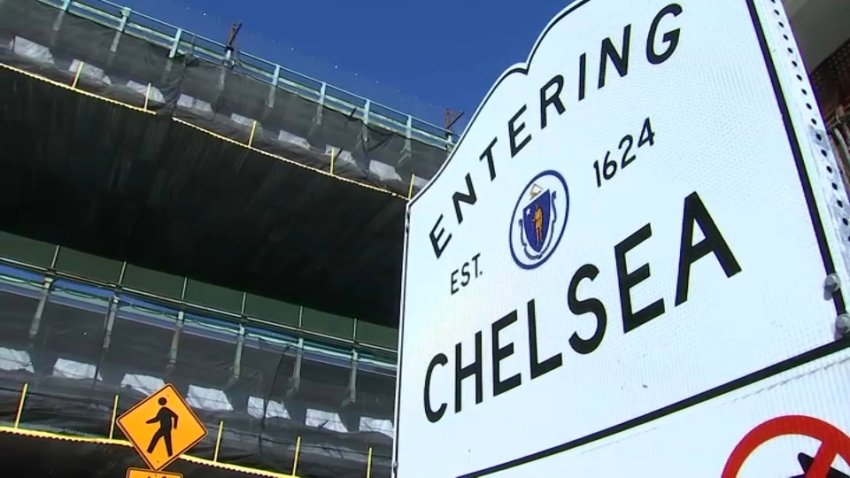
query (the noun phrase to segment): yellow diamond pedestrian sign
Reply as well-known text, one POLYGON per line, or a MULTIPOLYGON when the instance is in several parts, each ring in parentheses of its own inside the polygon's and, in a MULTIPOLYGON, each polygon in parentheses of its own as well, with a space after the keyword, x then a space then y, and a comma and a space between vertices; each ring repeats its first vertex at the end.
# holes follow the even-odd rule
MULTIPOLYGON (((206 437, 207 431, 203 425, 173 385, 169 384, 141 401, 119 417, 117 423, 125 435, 152 470, 161 470, 206 437)), ((158 474, 150 476, 161 478, 158 474)))
POLYGON ((183 478, 183 475, 179 473, 166 472, 158 471, 154 471, 146 469, 130 468, 126 474, 126 478, 183 478))

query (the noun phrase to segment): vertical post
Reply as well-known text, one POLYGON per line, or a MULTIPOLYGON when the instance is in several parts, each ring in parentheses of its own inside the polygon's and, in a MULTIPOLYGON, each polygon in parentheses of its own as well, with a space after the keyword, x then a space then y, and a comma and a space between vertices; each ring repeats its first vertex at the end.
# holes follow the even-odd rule
POLYGON ((178 28, 173 39, 172 47, 169 54, 169 58, 172 59, 175 57, 178 51, 179 44, 181 40, 183 32, 182 28, 178 28))
POLYGON ((335 159, 337 154, 336 149, 335 147, 331 146, 331 151, 330 170, 330 174, 334 176, 334 169, 335 159))
POLYGON ((131 13, 131 9, 125 7, 121 9, 121 19, 117 30, 114 36, 110 50, 111 54, 116 52, 121 38, 125 30, 127 22, 131 13))
POLYGON ((29 332, 29 338, 34 339, 38 334, 44 311, 52 286, 54 279, 46 276, 42 285, 42 289, 36 311, 33 318, 29 332))
POLYGON ((213 460, 214 462, 218 462, 219 453, 223 430, 223 419, 220 423, 214 451, 214 455, 213 460))
POLYGON ((279 82, 281 66, 276 64, 275 67, 272 82, 272 86, 277 87, 279 82))
POLYGON ((127 263, 125 260, 122 264, 121 270, 119 275, 118 286, 122 285, 125 278, 126 273, 127 263))
POLYGON ((463 116, 464 112, 456 112, 449 108, 445 109, 444 123, 443 130, 444 128, 447 151, 450 151, 453 141, 454 141, 453 134, 451 127, 463 116))
POLYGON ((408 200, 412 199, 413 190, 414 186, 414 182, 415 176, 412 172, 411 175, 409 189, 408 196, 408 200))
POLYGON ((343 400, 342 405, 344 408, 350 404, 356 403, 356 386, 358 367, 358 355, 357 350, 352 350, 351 363, 351 367, 349 376, 348 391, 348 396, 343 400))
POLYGON ((114 401, 112 414, 110 424, 109 439, 113 439, 114 435, 114 430, 116 421, 117 413, 117 409, 119 400, 119 396, 117 393, 114 398, 114 401))
POLYGON ((369 447, 368 451, 367 464, 367 471, 366 478, 371 478, 372 459, 373 449, 372 447, 369 447))
POLYGON ((326 97, 327 83, 322 82, 320 89, 319 100, 319 106, 323 108, 325 101, 326 97))
POLYGON ((61 247, 57 245, 54 250, 54 253, 51 260, 50 270, 55 271, 58 260, 58 255, 59 257, 61 247))
POLYGON ((289 386, 286 393, 287 398, 292 396, 300 389, 300 380, 304 349, 304 339, 299 337, 296 352, 296 357, 291 378, 289 380, 289 386))
POLYGON ((241 375, 241 365, 246 331, 244 326, 240 322, 239 329, 239 334, 237 340, 236 349, 234 354, 234 358, 232 366, 233 369, 231 377, 228 382, 229 385, 238 381, 241 375))
POLYGON ((406 120, 405 127, 405 136, 404 145, 401 151, 401 157, 398 165, 400 166, 412 160, 412 147, 413 125, 413 120, 412 116, 408 115, 406 120))
POLYGON ((253 141, 254 138, 257 125, 257 121, 255 120, 254 119, 252 126, 248 143, 248 147, 252 147, 253 141))
POLYGON ((363 118, 364 124, 368 125, 369 123, 370 118, 371 100, 367 99, 364 108, 364 116, 363 118))
POLYGON ((323 122, 324 107, 327 90, 327 84, 323 82, 320 87, 318 102, 316 106, 316 113, 314 117, 309 131, 307 136, 310 138, 314 137, 319 132, 323 122))
POLYGON ((176 327, 173 334, 169 355, 168 367, 170 371, 176 364, 179 347, 179 341, 185 321, 185 316, 184 311, 180 310, 178 314, 176 327))
POLYGON ((301 443, 301 438, 302 437, 298 436, 296 442, 296 446, 294 459, 292 472, 291 475, 294 476, 296 475, 299 456, 301 443))
POLYGON ((275 104, 275 93, 277 89, 278 84, 280 75, 280 65, 275 65, 274 71, 269 92, 267 103, 267 108, 273 108, 275 104))
POLYGON ((63 0, 63 5, 62 3, 61 9, 56 18, 52 27, 53 32, 52 36, 51 41, 55 40, 56 33, 60 30, 65 16, 71 4, 71 0, 63 0))
POLYGON ((25 383, 23 386, 18 408, 14 425, 14 428, 18 430, 19 426, 26 397, 28 389, 28 383, 25 383))
POLYGON ((73 80, 72 85, 72 89, 76 89, 84 64, 84 62, 80 61, 79 62, 78 67, 73 80))
POLYGON ((111 336, 119 307, 119 298, 116 290, 113 294, 109 305, 106 324, 102 344, 102 349, 105 351, 109 349, 111 342, 111 336))
POLYGON ((151 83, 148 83, 145 96, 144 105, 143 109, 146 111, 148 110, 149 100, 152 86, 151 83))

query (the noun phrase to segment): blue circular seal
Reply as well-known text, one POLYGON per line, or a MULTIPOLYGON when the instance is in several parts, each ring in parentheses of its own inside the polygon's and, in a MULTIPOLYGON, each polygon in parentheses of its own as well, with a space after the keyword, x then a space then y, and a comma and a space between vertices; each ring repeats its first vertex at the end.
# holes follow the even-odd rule
POLYGON ((546 262, 557 248, 564 234, 569 212, 569 194, 566 182, 559 172, 548 170, 537 175, 528 183, 519 196, 511 216, 509 235, 509 244, 513 259, 519 267, 528 270, 534 269, 546 262))

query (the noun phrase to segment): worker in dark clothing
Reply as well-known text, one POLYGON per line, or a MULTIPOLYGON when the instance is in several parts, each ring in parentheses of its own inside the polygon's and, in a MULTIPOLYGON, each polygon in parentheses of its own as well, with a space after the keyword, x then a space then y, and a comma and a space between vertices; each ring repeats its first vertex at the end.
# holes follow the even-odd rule
POLYGON ((157 401, 161 407, 159 411, 155 417, 145 422, 149 424, 159 423, 159 428, 153 436, 147 450, 148 453, 152 453, 160 439, 164 439, 167 453, 170 458, 173 455, 171 434, 173 429, 177 429, 178 417, 173 411, 166 407, 167 401, 166 397, 162 397, 157 401))

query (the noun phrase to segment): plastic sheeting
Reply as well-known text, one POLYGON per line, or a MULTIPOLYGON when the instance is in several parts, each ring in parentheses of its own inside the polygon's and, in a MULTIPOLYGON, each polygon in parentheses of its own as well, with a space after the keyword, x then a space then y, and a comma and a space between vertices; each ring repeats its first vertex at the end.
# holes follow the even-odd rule
MULTIPOLYGON (((298 474, 305 477, 364 477, 369 446, 373 451, 373 477, 390 476, 394 372, 367 362, 358 362, 353 400, 349 380, 353 362, 345 354, 324 352, 308 345, 301 352, 296 337, 274 336, 262 330, 246 329, 241 355, 237 354, 240 328, 195 311, 179 312, 120 292, 58 278, 46 294, 43 276, 0 266, 0 421, 14 422, 22 384, 29 383, 29 389, 21 421, 23 428, 57 431, 80 436, 105 437, 108 433, 115 394, 119 396, 119 414, 164 384, 173 383, 207 426, 211 433, 189 453, 198 457, 212 459, 219 421, 225 423, 218 461, 286 473, 292 470, 296 437, 302 437, 298 474), (300 373, 296 373, 298 356, 301 355, 300 373)), ((31 466, 49 466, 54 474, 61 466, 79 470, 79 462, 139 465, 132 453, 103 445, 34 445, 18 436, 0 436, 0 448, 7 452, 20 449, 29 454, 57 453, 43 463, 32 463, 31 466)), ((186 476, 236 476, 214 474, 187 465, 178 467, 186 476)), ((51 475, 46 468, 29 476, 73 476, 62 473, 51 475)), ((87 476, 123 476, 118 473, 87 476)))

